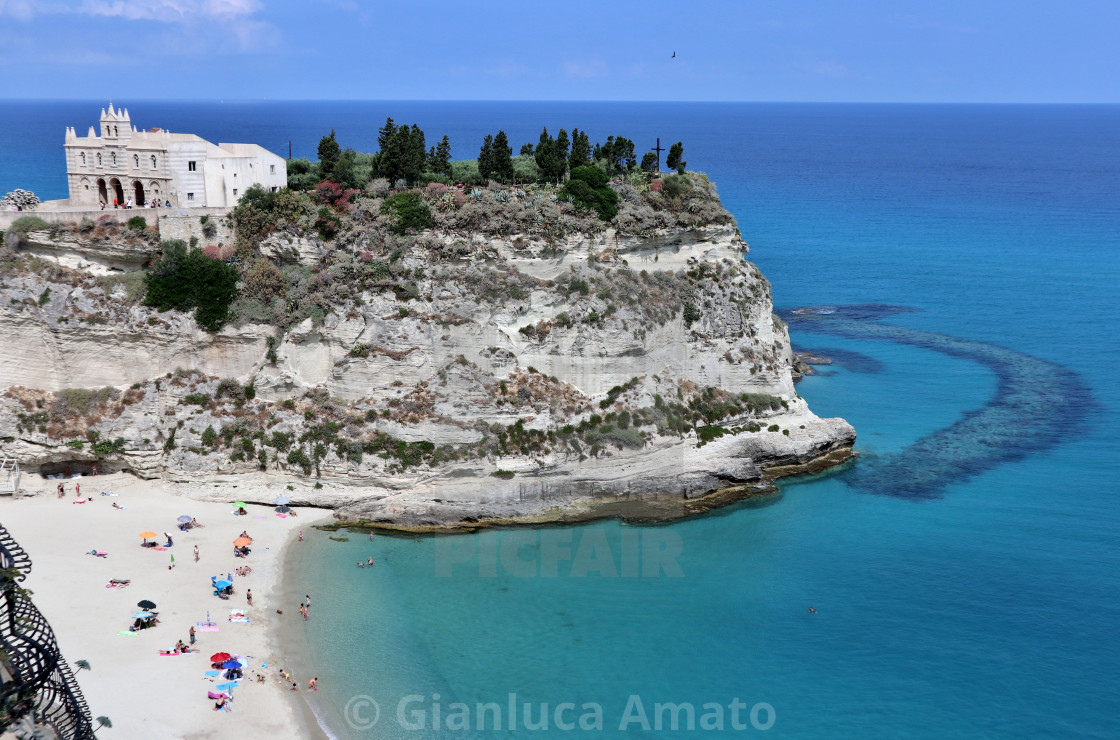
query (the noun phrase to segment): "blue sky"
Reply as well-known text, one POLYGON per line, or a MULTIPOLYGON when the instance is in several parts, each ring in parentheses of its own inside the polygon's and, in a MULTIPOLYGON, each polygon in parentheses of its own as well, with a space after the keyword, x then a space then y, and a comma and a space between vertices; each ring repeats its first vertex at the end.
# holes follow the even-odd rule
POLYGON ((655 100, 970 102, 1120 102, 1120 0, 931 0, 924 2, 901 0, 663 0, 629 1, 347 0, 0 0, 0 98, 312 99, 655 100))

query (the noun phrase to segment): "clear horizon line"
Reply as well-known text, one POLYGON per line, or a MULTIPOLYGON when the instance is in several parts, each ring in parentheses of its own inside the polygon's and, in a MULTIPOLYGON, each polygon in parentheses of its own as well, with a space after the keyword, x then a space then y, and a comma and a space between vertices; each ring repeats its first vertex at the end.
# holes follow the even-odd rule
MULTIPOLYGON (((1120 102, 1082 101, 1078 102, 1060 101, 902 101, 880 100, 852 101, 824 100, 698 100, 614 99, 535 99, 437 98, 243 98, 134 97, 123 96, 123 100, 142 102, 211 103, 249 103, 272 102, 354 103, 358 102, 395 103, 595 103, 612 104, 711 104, 806 105, 898 105, 921 106, 927 105, 952 106, 1118 106, 1120 102)), ((108 98, 88 97, 0 97, 2 102, 84 102, 108 100, 108 98)))

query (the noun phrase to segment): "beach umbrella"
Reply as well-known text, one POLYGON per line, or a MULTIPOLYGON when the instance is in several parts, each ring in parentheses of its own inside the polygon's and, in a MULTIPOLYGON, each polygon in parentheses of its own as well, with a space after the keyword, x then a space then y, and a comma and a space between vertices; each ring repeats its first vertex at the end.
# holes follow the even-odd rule
POLYGON ((188 515, 182 515, 177 518, 178 523, 186 523, 191 521, 192 517, 188 515))
POLYGON ((282 496, 277 498, 274 502, 277 505, 282 505, 290 503, 291 499, 285 496, 282 496))
POLYGON ((247 537, 239 537, 233 541, 234 546, 239 547, 247 546, 252 543, 252 539, 247 537))
POLYGON ((142 600, 136 605, 142 609, 149 610, 154 609, 158 606, 155 603, 149 600, 142 600))
POLYGON ((153 538, 158 535, 154 532, 150 531, 146 531, 139 534, 140 537, 145 540, 149 538, 153 538))
POLYGON ((231 581, 222 579, 216 582, 216 586, 220 589, 223 589, 232 585, 231 581))
POLYGON ((233 505, 236 508, 244 508, 248 505, 243 502, 234 502, 233 505))
POLYGON ((210 660, 214 663, 218 663, 227 661, 231 658, 231 654, 224 652, 220 652, 211 656, 210 660))
POLYGON ((243 667, 242 663, 235 660, 228 660, 222 664, 222 668, 227 669, 235 669, 243 667))

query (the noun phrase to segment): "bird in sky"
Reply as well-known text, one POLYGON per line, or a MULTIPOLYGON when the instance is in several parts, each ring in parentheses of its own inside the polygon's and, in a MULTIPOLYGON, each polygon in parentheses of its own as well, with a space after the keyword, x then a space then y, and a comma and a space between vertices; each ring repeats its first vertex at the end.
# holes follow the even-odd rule
POLYGON ((676 53, 674 50, 670 58, 674 58, 676 57, 676 53))

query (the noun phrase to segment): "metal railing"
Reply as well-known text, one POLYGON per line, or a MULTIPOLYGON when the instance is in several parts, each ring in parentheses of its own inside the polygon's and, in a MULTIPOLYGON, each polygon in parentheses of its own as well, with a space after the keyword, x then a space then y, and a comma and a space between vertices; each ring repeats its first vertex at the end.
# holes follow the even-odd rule
POLYGON ((9 723, 30 715, 36 724, 51 727, 61 740, 95 740, 89 708, 68 665, 62 656, 48 622, 31 601, 27 592, 20 584, 31 571, 31 559, 4 527, 0 524, 0 671, 3 675, 3 684, 0 688, 0 731, 9 723))

